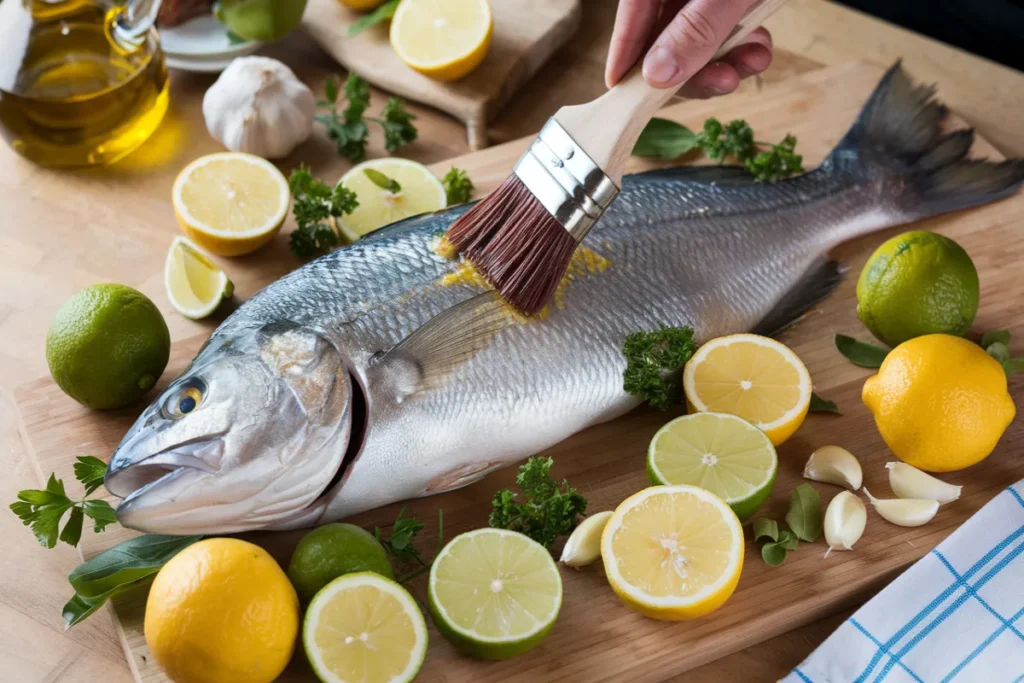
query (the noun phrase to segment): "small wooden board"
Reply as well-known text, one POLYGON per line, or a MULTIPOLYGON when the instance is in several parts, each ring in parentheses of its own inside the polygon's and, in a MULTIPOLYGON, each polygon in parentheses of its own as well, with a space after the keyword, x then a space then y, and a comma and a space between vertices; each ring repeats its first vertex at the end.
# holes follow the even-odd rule
POLYGON ((486 124, 516 92, 579 29, 581 10, 581 0, 524 0, 491 2, 494 30, 490 51, 482 64, 465 78, 447 83, 432 80, 413 70, 399 59, 390 46, 387 21, 370 28, 353 37, 348 36, 349 26, 364 14, 345 8, 338 0, 309 0, 303 20, 303 27, 315 41, 341 64, 384 90, 440 109, 466 123, 469 146, 475 150, 487 146, 486 124))
MULTIPOLYGON (((886 523, 870 509, 866 533, 853 552, 833 553, 825 560, 823 543, 802 546, 778 569, 765 566, 753 544, 748 544, 743 576, 732 599, 717 612, 693 622, 671 623, 646 619, 626 609, 608 587, 599 563, 580 570, 562 569, 565 597, 560 618, 552 633, 535 651, 508 662, 482 662, 460 656, 431 626, 430 647, 419 681, 477 683, 511 681, 661 681, 857 603, 940 542, 1000 490, 1024 476, 1024 462, 1014 457, 1024 442, 1024 427, 1019 419, 1012 424, 993 455, 977 466, 943 477, 964 487, 963 498, 942 508, 931 524, 909 530, 886 523)), ((846 244, 834 255, 851 268, 841 288, 779 337, 799 354, 810 370, 818 393, 838 403, 843 416, 811 415, 797 434, 779 449, 780 467, 774 494, 759 514, 782 519, 810 451, 829 443, 841 444, 861 458, 867 487, 880 497, 889 495, 885 462, 893 460, 860 400, 861 385, 870 372, 848 364, 832 347, 833 332, 870 338, 855 315, 855 275, 876 246, 901 228, 846 244)), ((762 139, 775 140, 792 131, 809 168, 818 163, 844 133, 883 72, 876 66, 850 64, 811 72, 755 94, 670 106, 662 114, 696 128, 708 116, 747 119, 762 139)), ((1009 327, 1018 343, 1024 338, 1024 295, 1013 265, 1024 261, 1024 194, 997 203, 915 224, 954 237, 972 256, 980 272, 982 304, 975 325, 976 331, 1009 327)), ((641 409, 617 420, 582 432, 551 449, 557 477, 566 477, 589 498, 591 513, 612 508, 647 483, 643 464, 649 438, 673 415, 641 409)), ((19 387, 15 393, 25 433, 41 473, 71 479, 76 454, 110 454, 139 411, 135 408, 114 414, 89 412, 61 393, 48 376, 19 387)), ((445 537, 485 525, 493 492, 514 483, 515 467, 502 470, 465 489, 407 503, 409 510, 427 523, 421 547, 432 548, 436 537, 436 509, 444 508, 445 537)), ((114 605, 130 663, 140 683, 166 683, 167 679, 151 659, 143 635, 144 590, 114 605)), ((529 140, 523 139, 436 165, 433 170, 443 173, 452 163, 467 170, 482 193, 492 189, 505 177, 529 140)), ((249 534, 285 564, 302 532, 249 534)), ((131 536, 132 532, 114 527, 99 536, 86 531, 80 548, 87 558, 131 536)), ((182 371, 204 340, 199 336, 175 342, 164 383, 182 371)), ((394 504, 349 520, 370 529, 392 523, 403 504, 394 504)), ((299 654, 281 680, 295 683, 315 681, 299 654)), ((984 140, 976 142, 975 155, 998 159, 998 153, 984 140)), ((1024 396, 1024 379, 1011 380, 1011 393, 1019 402, 1024 396)), ((816 484, 826 505, 839 488, 816 484)), ((426 596, 422 577, 410 586, 418 599, 426 596)), ((634 158, 632 171, 652 165, 634 158)))

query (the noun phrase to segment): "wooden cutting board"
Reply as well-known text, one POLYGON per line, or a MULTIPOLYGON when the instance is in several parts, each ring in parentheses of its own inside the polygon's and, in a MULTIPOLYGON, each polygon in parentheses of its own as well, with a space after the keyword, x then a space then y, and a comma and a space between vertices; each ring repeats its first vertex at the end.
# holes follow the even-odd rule
POLYGON ((440 109, 465 123, 470 147, 476 150, 487 146, 486 123, 550 57, 576 33, 581 17, 581 0, 523 0, 491 2, 494 28, 490 50, 482 64, 465 78, 449 83, 434 81, 416 72, 399 59, 389 43, 388 21, 371 27, 351 38, 348 34, 349 26, 365 14, 345 8, 338 0, 309 0, 303 19, 303 27, 315 41, 341 64, 384 90, 440 109))
MULTIPOLYGON (((999 491, 1024 476, 1024 462, 1014 456, 1024 441, 1024 430, 1019 419, 1009 429, 994 454, 981 464, 943 478, 965 487, 962 499, 944 507, 929 525, 909 530, 888 524, 870 510, 866 533, 853 552, 824 555, 824 543, 800 546, 779 569, 764 566, 754 545, 748 543, 745 567, 736 593, 722 609, 695 622, 669 623, 646 619, 625 608, 607 586, 599 563, 580 570, 562 569, 566 593, 560 617, 551 635, 534 652, 507 662, 483 662, 462 657, 431 627, 429 652, 419 680, 455 682, 518 681, 660 681, 854 604, 932 548, 999 491)), ((844 245, 835 255, 851 269, 841 288, 780 337, 807 363, 819 394, 837 402, 843 416, 811 415, 793 438, 779 448, 780 468, 774 494, 761 513, 781 520, 810 451, 828 443, 842 444, 862 459, 866 486, 879 496, 890 495, 884 463, 892 459, 859 398, 862 382, 871 372, 849 365, 831 346, 835 332, 869 338, 855 316, 854 278, 872 250, 897 229, 844 245)), ((819 162, 844 133, 882 73, 878 67, 853 64, 816 71, 784 83, 763 94, 678 104, 663 114, 697 128, 707 116, 747 118, 762 139, 780 139, 787 131, 796 134, 808 168, 819 162)), ((1024 194, 999 203, 922 222, 915 225, 954 237, 972 256, 981 274, 982 306, 975 324, 976 331, 1009 326, 1020 349, 1024 342, 1024 288, 1012 267, 1024 260, 1024 194)), ((551 449, 557 477, 565 476, 589 498, 591 512, 609 509, 646 484, 644 461, 649 438, 673 415, 640 409, 620 419, 582 432, 551 449)), ((25 432, 41 473, 71 479, 74 456, 89 453, 108 456, 137 415, 137 408, 111 414, 90 412, 62 394, 47 376, 17 388, 16 396, 25 432)), ((422 547, 433 548, 437 507, 444 508, 446 536, 486 525, 492 492, 513 483, 516 468, 507 468, 466 489, 408 503, 409 510, 427 522, 422 547)), ((142 630, 145 595, 143 591, 117 602, 116 610, 128 658, 139 681, 165 683, 166 679, 148 655, 142 630)), ((452 163, 467 170, 482 192, 491 189, 503 179, 529 140, 520 140, 434 166, 441 173, 452 163)), ((249 534, 285 564, 302 532, 249 534)), ((175 343, 164 382, 180 373, 204 340, 198 336, 175 343)), ((99 536, 87 531, 80 548, 89 558, 133 533, 114 527, 99 536)), ((391 523, 402 506, 398 504, 368 512, 351 520, 367 528, 391 523)), ((282 680, 297 683, 315 680, 299 655, 282 680)), ((978 156, 998 157, 991 145, 979 139, 974 150, 978 156)), ((1024 397, 1024 380, 1013 379, 1010 390, 1018 401, 1024 397)), ((816 484, 826 505, 838 488, 816 484)), ((411 589, 422 600, 425 589, 423 577, 411 589)), ((634 171, 651 166, 634 159, 634 171)))

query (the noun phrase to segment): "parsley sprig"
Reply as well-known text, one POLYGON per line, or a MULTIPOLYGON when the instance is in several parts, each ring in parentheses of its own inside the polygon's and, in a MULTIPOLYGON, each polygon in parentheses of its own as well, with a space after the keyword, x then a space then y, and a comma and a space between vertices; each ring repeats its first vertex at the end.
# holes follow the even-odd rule
POLYGON ((403 99, 392 96, 382 110, 379 118, 364 116, 370 104, 370 89, 367 81, 354 73, 350 73, 340 90, 335 76, 328 76, 324 86, 325 99, 318 102, 317 107, 321 112, 315 116, 315 120, 325 126, 327 137, 335 143, 338 154, 356 163, 365 159, 369 135, 369 130, 366 121, 371 121, 380 125, 384 134, 386 150, 393 152, 416 139, 417 131, 411 122, 416 118, 405 110, 403 99))
POLYGON ((697 346, 693 340, 693 330, 688 327, 663 327, 657 330, 636 332, 627 336, 622 350, 627 363, 623 376, 623 389, 628 393, 639 397, 657 409, 666 410, 682 401, 682 389, 678 373, 696 350, 697 346))
POLYGON ((106 501, 86 498, 102 485, 107 463, 93 456, 79 456, 74 466, 75 476, 85 489, 85 499, 73 499, 67 496, 63 482, 52 473, 44 490, 23 490, 18 493, 18 500, 10 505, 10 509, 20 518, 24 525, 30 527, 41 545, 47 548, 54 548, 58 540, 75 547, 81 538, 85 516, 94 521, 94 532, 102 532, 106 526, 117 521, 113 508, 106 501), (61 523, 66 514, 68 518, 61 529, 61 523))
POLYGON ((458 169, 453 166, 442 179, 442 183, 445 189, 447 198, 447 204, 450 206, 467 202, 471 199, 474 189, 474 185, 464 170, 458 169))
MULTIPOLYGON (((419 551, 414 544, 415 537, 424 527, 424 523, 414 516, 405 516, 406 508, 402 507, 390 530, 390 534, 386 535, 379 526, 374 529, 374 536, 388 554, 404 565, 418 565, 417 568, 397 579, 400 583, 404 583, 430 570, 431 562, 425 561, 419 551)), ((443 510, 438 508, 438 540, 435 555, 439 554, 443 546, 443 510)))
POLYGON ((779 144, 756 140, 752 129, 746 121, 739 119, 724 124, 712 116, 706 120, 701 131, 697 133, 682 125, 670 120, 658 118, 652 119, 641 134, 633 150, 633 155, 666 159, 672 159, 696 149, 703 151, 709 158, 723 164, 731 158, 739 162, 759 181, 773 182, 803 171, 801 155, 795 153, 796 137, 787 134, 779 144))
POLYGON ((292 211, 298 227, 290 235, 290 248, 300 258, 307 259, 327 252, 342 241, 336 225, 336 219, 342 215, 351 213, 358 205, 355 193, 339 184, 332 187, 314 178, 307 167, 301 166, 291 172, 289 183, 293 199, 292 211))
POLYGON ((588 500, 564 479, 557 483, 549 474, 554 460, 549 457, 532 457, 519 468, 516 481, 523 494, 519 496, 508 489, 498 490, 493 497, 489 523, 491 527, 508 529, 522 533, 550 549, 557 538, 572 531, 586 510, 588 500))

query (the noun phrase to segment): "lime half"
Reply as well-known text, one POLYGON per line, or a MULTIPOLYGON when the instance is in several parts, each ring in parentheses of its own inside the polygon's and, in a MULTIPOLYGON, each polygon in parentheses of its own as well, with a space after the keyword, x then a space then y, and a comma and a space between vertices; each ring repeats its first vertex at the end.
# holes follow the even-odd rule
POLYGON ((730 414, 704 412, 678 417, 659 430, 650 443, 647 464, 649 479, 655 484, 683 484, 700 487, 718 496, 732 508, 742 522, 748 519, 769 496, 776 477, 777 457, 775 449, 766 434, 746 420, 730 414))
POLYGON ((433 563, 429 578, 429 601, 431 613, 439 631, 463 653, 486 659, 506 659, 526 652, 541 642, 551 629, 558 615, 562 600, 562 585, 559 572, 549 552, 541 545, 522 534, 506 530, 485 528, 459 535, 444 548, 433 563))
POLYGON ((306 613, 303 628, 303 642, 308 659, 317 676, 325 683, 403 683, 412 680, 420 669, 425 656, 428 638, 425 620, 413 597, 399 583, 372 572, 345 574, 331 582, 316 595, 306 613))

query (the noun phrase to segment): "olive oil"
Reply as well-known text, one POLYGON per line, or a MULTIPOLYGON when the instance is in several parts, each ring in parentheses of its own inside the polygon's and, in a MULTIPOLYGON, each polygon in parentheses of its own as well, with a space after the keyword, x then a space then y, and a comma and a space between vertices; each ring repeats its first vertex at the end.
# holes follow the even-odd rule
MULTIPOLYGON (((168 78, 163 56, 152 33, 137 47, 126 51, 110 36, 107 18, 101 8, 79 5, 77 10, 54 21, 35 22, 20 55, 13 56, 21 61, 16 71, 0 82, 0 132, 17 152, 38 163, 49 166, 69 167, 111 164, 131 152, 146 140, 160 124, 168 105, 168 78)), ((1 0, 9 5, 23 0, 1 0)))

